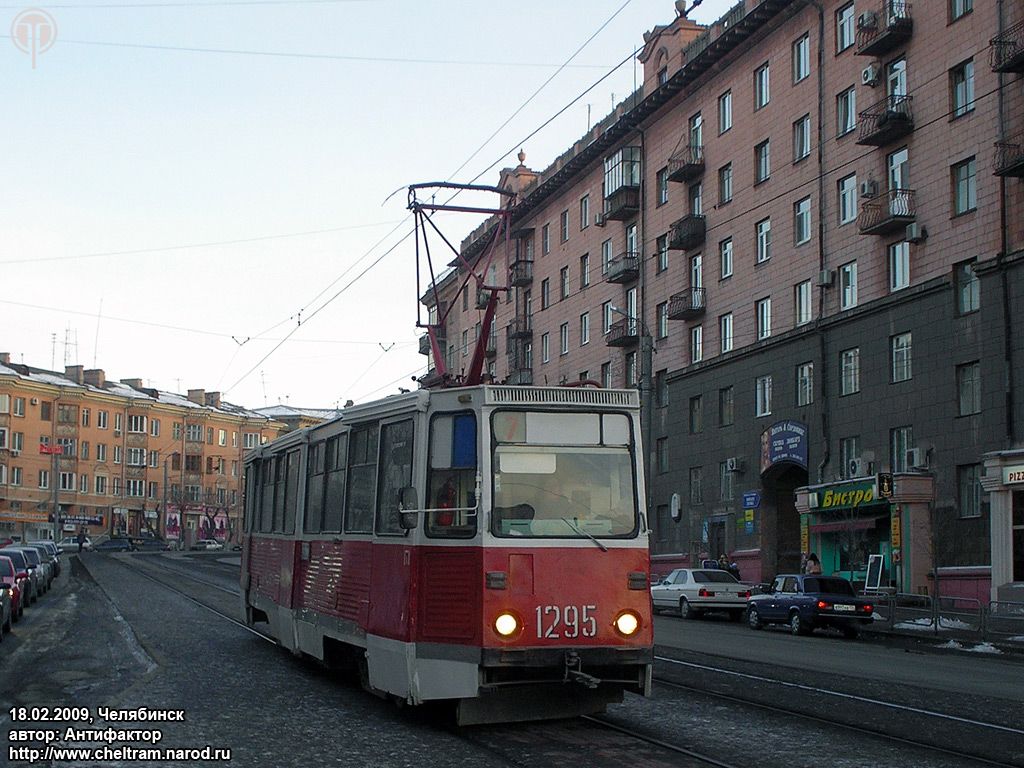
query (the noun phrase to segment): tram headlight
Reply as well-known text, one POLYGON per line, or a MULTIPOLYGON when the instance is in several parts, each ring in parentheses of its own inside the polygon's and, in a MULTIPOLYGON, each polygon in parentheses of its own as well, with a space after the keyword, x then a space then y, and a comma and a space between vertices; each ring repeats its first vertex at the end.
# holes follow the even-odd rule
POLYGON ((518 618, 510 612, 505 611, 499 614, 494 621, 494 628, 497 634, 503 638, 510 639, 520 631, 520 623, 518 618))
POLYGON ((629 610, 627 610, 620 613, 615 619, 614 624, 616 631, 620 634, 627 637, 634 635, 640 629, 640 620, 637 614, 629 610))

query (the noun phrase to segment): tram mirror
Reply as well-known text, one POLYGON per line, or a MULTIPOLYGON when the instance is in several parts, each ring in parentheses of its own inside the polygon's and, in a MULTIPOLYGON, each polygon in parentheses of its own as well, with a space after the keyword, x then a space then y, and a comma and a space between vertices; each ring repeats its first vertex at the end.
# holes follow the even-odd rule
POLYGON ((419 507, 417 490, 413 487, 409 486, 400 489, 399 508, 399 523, 402 528, 409 531, 417 526, 417 511, 419 507))

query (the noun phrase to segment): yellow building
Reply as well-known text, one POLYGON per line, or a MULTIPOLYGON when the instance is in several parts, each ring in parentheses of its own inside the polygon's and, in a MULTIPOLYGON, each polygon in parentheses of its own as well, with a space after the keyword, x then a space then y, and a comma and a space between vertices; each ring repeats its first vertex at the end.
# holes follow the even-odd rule
POLYGON ((0 353, 0 539, 13 534, 42 539, 51 535, 55 490, 62 535, 72 535, 84 527, 92 537, 102 534, 138 535, 148 531, 187 544, 199 538, 237 539, 242 514, 243 458, 245 451, 273 439, 285 430, 284 425, 253 411, 221 401, 220 393, 194 389, 185 396, 145 387, 140 379, 107 381, 103 370, 68 365, 62 374, 10 362, 9 353, 0 353))

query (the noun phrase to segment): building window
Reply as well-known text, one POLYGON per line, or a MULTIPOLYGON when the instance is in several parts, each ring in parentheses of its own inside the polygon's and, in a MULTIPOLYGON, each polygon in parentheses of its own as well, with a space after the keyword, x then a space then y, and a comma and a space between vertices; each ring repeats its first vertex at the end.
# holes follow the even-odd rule
POLYGON ((611 309, 612 305, 610 301, 602 303, 602 334, 606 335, 610 332, 610 328, 612 323, 612 313, 611 309))
POLYGON ((690 186, 688 190, 689 212, 695 216, 699 216, 703 214, 702 201, 702 183, 698 182, 690 186))
POLYGON ((668 74, 667 67, 663 67, 658 70, 657 75, 657 82, 659 87, 660 87, 666 84, 668 79, 668 74))
POLYGON ((550 252, 550 226, 546 222, 542 228, 541 238, 542 242, 542 255, 548 255, 550 252))
POLYGON ((469 333, 468 329, 464 329, 461 334, 461 353, 462 357, 467 357, 469 354, 469 333))
POLYGON ((719 390, 719 425, 724 427, 734 424, 734 388, 730 386, 719 390))
POLYGON ((541 309, 546 310, 550 305, 550 278, 544 278, 541 283, 541 309))
POLYGON ((968 60, 950 70, 950 87, 952 112, 954 118, 963 116, 974 110, 974 67, 973 60, 968 60))
POLYGON ((976 518, 981 516, 983 492, 980 480, 981 476, 981 464, 976 464, 957 466, 957 480, 960 518, 976 518))
POLYGON ((891 382, 896 383, 912 379, 912 336, 910 332, 891 336, 891 382))
POLYGON ((718 173, 719 187, 719 204, 725 204, 731 201, 733 196, 733 172, 731 163, 729 163, 719 169, 718 173))
POLYGON ((797 406, 806 406, 813 403, 813 362, 809 362, 801 364, 797 368, 797 406))
POLYGON ((766 416, 771 414, 772 383, 772 377, 769 375, 756 378, 756 406, 755 415, 759 417, 766 416))
POLYGON ((657 338, 663 339, 668 337, 668 302, 661 302, 656 307, 657 338))
POLYGON ((756 302, 757 339, 762 340, 771 337, 771 297, 766 297, 756 302))
POLYGON ((702 325, 697 325, 691 328, 690 339, 690 353, 691 363, 697 363, 702 361, 703 357, 703 340, 702 325))
POLYGON ((662 273, 668 269, 669 263, 668 236, 663 234, 656 239, 657 267, 657 272, 662 273))
POLYGON ((811 201, 809 197, 806 197, 794 204, 794 241, 796 245, 800 245, 810 241, 811 235, 811 201))
POLYGON ((15 397, 13 403, 13 415, 19 417, 25 417, 25 398, 21 397, 15 397))
POLYGON ((589 343, 590 339, 590 325, 589 312, 585 312, 580 315, 580 346, 583 346, 589 343))
POLYGON ((757 257, 756 258, 758 264, 763 263, 769 260, 771 256, 771 222, 769 217, 756 223, 757 257))
POLYGON ((122 447, 119 445, 114 445, 113 450, 113 463, 118 464, 122 464, 122 447))
POLYGON ((766 140, 755 146, 755 184, 764 183, 770 176, 770 140, 766 140))
POLYGON ((849 133, 856 128, 857 115, 856 110, 856 91, 854 87, 851 87, 837 95, 837 135, 841 136, 849 133))
POLYGON ((697 395, 689 399, 689 434, 697 434, 703 432, 703 410, 702 395, 697 395))
POLYGON ((888 245, 888 258, 890 285, 890 291, 894 292, 908 287, 910 283, 910 259, 909 244, 904 241, 888 245))
POLYGON ((131 447, 127 449, 126 462, 127 466, 131 466, 138 467, 146 465, 147 453, 145 449, 131 447))
POLYGON ((811 124, 809 115, 806 115, 793 123, 793 142, 794 162, 797 162, 809 156, 811 149, 811 124))
POLYGON ((951 20, 954 21, 969 13, 973 10, 973 0, 951 0, 950 12, 951 20))
POLYGON ((668 171, 667 167, 659 170, 656 175, 657 197, 657 207, 667 203, 669 198, 669 190, 668 171))
POLYGON ((770 102, 770 78, 769 63, 766 62, 754 72, 754 93, 755 97, 754 106, 755 111, 764 107, 770 102))
POLYGON ((845 50, 853 45, 855 40, 855 18, 854 3, 851 2, 837 10, 836 17, 837 53, 845 50))
POLYGON ((843 479, 850 479, 866 473, 866 468, 859 468, 855 462, 859 460, 861 456, 859 436, 853 436, 851 437, 841 438, 839 442, 840 476, 843 479))
POLYGON ((661 474, 668 472, 668 442, 667 438, 658 438, 656 441, 656 460, 657 472, 661 474))
POLYGON ((160 419, 150 419, 150 436, 155 437, 159 437, 160 433, 160 419))
POLYGON ((719 135, 731 129, 733 123, 732 116, 732 96, 731 89, 722 94, 718 100, 719 135))
POLYGON ((628 352, 625 357, 625 364, 624 381, 626 386, 635 386, 637 369, 636 364, 636 352, 628 352))
POLYGON ((560 300, 565 300, 569 297, 570 291, 570 287, 569 266, 561 267, 559 278, 560 276, 560 300))
POLYGON ((14 466, 10 468, 10 479, 9 484, 13 487, 21 487, 23 480, 23 471, 21 467, 14 466))
POLYGON ((107 445, 99 442, 96 446, 96 460, 99 462, 106 462, 107 458, 107 445))
POLYGON ((133 433, 146 433, 146 416, 130 415, 128 417, 128 432, 133 433))
POLYGON ((980 281, 975 271, 973 262, 965 262, 955 266, 955 278, 958 314, 962 315, 977 311, 980 307, 980 281))
POLYGON ((560 242, 565 243, 569 237, 569 210, 567 209, 560 214, 560 242))
POLYGON ((609 266, 612 259, 612 239, 607 239, 602 243, 601 254, 601 271, 602 275, 606 275, 609 269, 609 266))
POLYGON ((720 462, 720 500, 727 501, 734 499, 734 472, 730 471, 728 462, 720 462))
POLYGON ((977 206, 976 191, 976 167, 974 157, 952 166, 953 204, 954 215, 960 215, 975 210, 977 206))
POLYGON ((90 427, 90 408, 81 408, 81 427, 90 427))
POLYGON ((580 258, 580 283, 581 289, 588 287, 590 283, 589 272, 589 254, 583 254, 580 258))
POLYGON ((857 214, 857 183, 855 173, 838 180, 839 225, 850 223, 856 220, 857 214))
POLYGON ((843 310, 851 309, 857 305, 857 264, 855 260, 839 267, 840 308, 843 310))
POLYGON ((722 354, 732 351, 733 347, 733 317, 732 313, 727 313, 719 317, 720 346, 722 354))
POLYGON ((811 282, 808 280, 797 284, 794 288, 794 305, 795 323, 797 326, 809 323, 812 318, 811 297, 812 299, 811 282))
POLYGON ((581 231, 586 229, 589 225, 589 195, 584 195, 579 202, 579 227, 581 231))
POLYGON ((560 346, 560 354, 563 355, 567 354, 569 350, 569 323, 561 323, 559 332, 560 346))
POLYGON ((691 505, 703 504, 702 473, 702 467, 691 467, 689 470, 689 497, 691 505))
POLYGON ((733 273, 733 247, 732 238, 730 237, 719 242, 720 268, 720 276, 722 280, 731 277, 733 273))
POLYGON ((859 347, 849 349, 845 350, 840 353, 840 395, 850 395, 859 392, 859 347))
POLYGON ((39 470, 38 489, 49 489, 49 470, 39 470))
POLYGON ((980 363, 976 361, 963 365, 957 366, 956 370, 959 412, 960 416, 970 415, 980 413, 981 405, 980 363))
POLYGON ((893 428, 890 432, 890 465, 893 472, 904 472, 908 471, 907 453, 909 449, 913 447, 913 429, 909 426, 893 428))
POLYGON ((668 406, 668 386, 667 379, 668 373, 667 369, 662 369, 655 373, 655 405, 660 408, 668 406))
POLYGON ((793 43, 792 50, 793 76, 793 82, 797 83, 807 78, 810 73, 810 54, 809 35, 805 34, 793 43))
POLYGON ((106 495, 107 491, 107 477, 97 475, 94 479, 94 493, 97 495, 106 495))
POLYGON ((541 337, 541 341, 542 363, 548 363, 550 359, 550 344, 549 333, 544 333, 541 337))
POLYGON ((601 386, 606 389, 611 388, 612 383, 611 374, 611 366, 609 361, 601 364, 600 370, 601 386))

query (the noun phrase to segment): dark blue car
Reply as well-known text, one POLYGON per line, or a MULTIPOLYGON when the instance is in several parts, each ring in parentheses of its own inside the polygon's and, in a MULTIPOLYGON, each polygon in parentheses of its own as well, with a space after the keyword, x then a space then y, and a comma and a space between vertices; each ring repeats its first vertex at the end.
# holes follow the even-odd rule
POLYGON ((130 540, 126 538, 112 538, 94 546, 94 551, 101 552, 128 551, 132 551, 134 548, 130 540))
POLYGON ((748 600, 746 616, 749 628, 758 629, 768 623, 788 624, 793 634, 808 634, 817 628, 830 627, 838 628, 847 638, 856 638, 861 626, 872 623, 874 607, 869 600, 857 597, 850 582, 841 577, 797 574, 784 574, 777 576, 769 589, 763 594, 753 596, 748 600))

